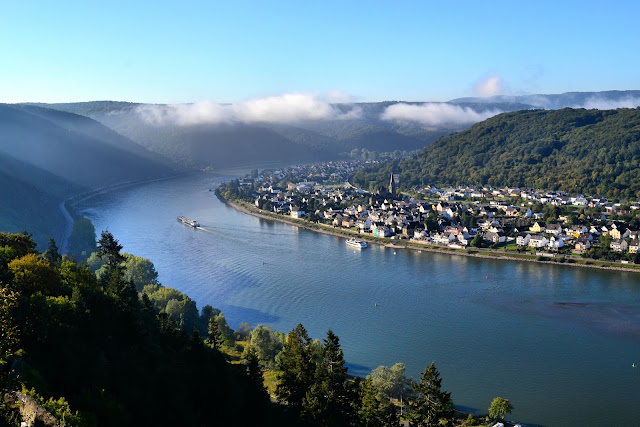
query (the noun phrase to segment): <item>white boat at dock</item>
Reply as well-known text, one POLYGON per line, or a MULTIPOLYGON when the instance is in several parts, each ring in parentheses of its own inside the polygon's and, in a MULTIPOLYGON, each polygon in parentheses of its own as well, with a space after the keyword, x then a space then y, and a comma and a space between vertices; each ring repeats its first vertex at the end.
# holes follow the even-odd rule
POLYGON ((363 241, 353 238, 351 238, 346 241, 347 246, 355 248, 362 249, 367 247, 367 243, 363 241))

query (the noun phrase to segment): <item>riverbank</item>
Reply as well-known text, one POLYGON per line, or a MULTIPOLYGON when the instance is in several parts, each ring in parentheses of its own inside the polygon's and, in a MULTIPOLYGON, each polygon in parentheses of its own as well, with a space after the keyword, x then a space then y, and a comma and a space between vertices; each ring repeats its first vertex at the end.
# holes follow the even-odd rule
POLYGON ((434 246, 413 242, 394 241, 386 238, 379 238, 343 229, 337 229, 330 226, 287 217, 260 210, 246 203, 226 200, 216 191, 217 197, 224 203, 239 211, 257 217, 287 223, 307 230, 345 238, 355 237, 366 242, 399 249, 404 249, 470 257, 490 259, 497 259, 513 261, 519 261, 559 265, 571 267, 586 268, 615 271, 640 273, 640 266, 625 267, 620 265, 589 259, 571 260, 575 262, 560 262, 550 258, 539 259, 538 255, 520 254, 509 254, 491 249, 471 248, 463 249, 434 247, 434 246))

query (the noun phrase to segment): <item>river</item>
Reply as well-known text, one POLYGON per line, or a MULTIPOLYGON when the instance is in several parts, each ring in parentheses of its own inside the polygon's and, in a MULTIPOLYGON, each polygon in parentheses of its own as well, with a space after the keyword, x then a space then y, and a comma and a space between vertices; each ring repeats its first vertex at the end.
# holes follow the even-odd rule
POLYGON ((640 364, 640 274, 575 268, 565 266, 487 259, 386 248, 374 244, 364 250, 348 249, 343 239, 240 213, 217 200, 212 190, 231 176, 198 175, 150 183, 85 199, 76 207, 92 220, 97 230, 109 229, 127 252, 153 260, 162 285, 173 287, 192 297, 200 308, 206 304, 222 309, 232 328, 243 322, 268 325, 286 333, 302 322, 313 338, 324 338, 329 327, 339 336, 351 374, 365 375, 376 366, 405 362, 408 375, 417 379, 428 363, 435 361, 443 379, 443 388, 451 392, 456 405, 485 414, 494 396, 509 398, 515 408, 510 418, 529 425, 640 425, 638 394, 640 390, 640 369, 631 366, 640 364), (199 220, 204 229, 192 229, 175 221, 178 214, 199 220))

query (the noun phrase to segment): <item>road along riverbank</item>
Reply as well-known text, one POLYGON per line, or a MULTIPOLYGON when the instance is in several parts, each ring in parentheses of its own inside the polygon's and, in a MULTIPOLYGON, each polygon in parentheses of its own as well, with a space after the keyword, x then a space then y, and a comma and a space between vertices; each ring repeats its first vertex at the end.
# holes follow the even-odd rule
POLYGON ((344 238, 356 237, 364 241, 389 247, 470 257, 550 264, 554 264, 571 267, 621 271, 640 273, 640 267, 631 265, 627 267, 609 262, 603 262, 591 259, 571 260, 575 262, 567 262, 565 258, 557 258, 540 257, 536 255, 522 254, 510 254, 496 250, 471 248, 463 249, 436 247, 416 242, 396 241, 385 238, 380 238, 369 236, 349 230, 335 228, 326 224, 313 223, 303 220, 287 217, 258 209, 247 203, 235 201, 226 200, 216 191, 217 197, 224 203, 239 211, 256 217, 290 224, 308 230, 344 238), (561 259, 565 261, 560 263, 561 259))

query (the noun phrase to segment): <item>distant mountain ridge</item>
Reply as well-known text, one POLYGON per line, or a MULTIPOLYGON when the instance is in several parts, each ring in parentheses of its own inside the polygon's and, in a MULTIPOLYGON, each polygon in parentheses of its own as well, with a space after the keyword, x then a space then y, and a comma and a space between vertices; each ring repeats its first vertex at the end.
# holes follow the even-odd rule
POLYGON ((350 118, 306 120, 288 123, 247 122, 228 122, 223 124, 205 123, 196 124, 152 123, 140 111, 156 108, 167 108, 162 105, 108 101, 56 104, 36 104, 48 108, 66 111, 90 117, 152 151, 187 167, 220 169, 228 167, 245 166, 277 162, 284 163, 318 161, 339 158, 355 148, 378 152, 407 151, 422 149, 442 137, 468 128, 471 124, 496 113, 532 109, 554 109, 568 107, 598 108, 598 104, 607 108, 614 108, 616 103, 640 105, 640 90, 625 91, 579 92, 545 95, 499 96, 484 98, 461 98, 438 103, 393 101, 339 104, 330 104, 337 111, 345 114, 354 109, 360 113, 350 118), (430 105, 435 111, 418 112, 411 116, 396 115, 391 118, 385 115, 391 107, 405 106, 419 108, 430 105), (416 115, 424 114, 424 120, 416 115))
POLYGON ((171 123, 151 123, 138 111, 147 105, 104 101, 92 103, 50 104, 38 104, 46 107, 85 115, 98 121, 147 148, 187 167, 220 169, 229 167, 246 166, 276 162, 285 163, 319 161, 341 158, 354 148, 365 148, 370 151, 385 152, 399 150, 416 150, 434 141, 441 135, 458 129, 435 130, 413 126, 408 133, 395 124, 379 120, 380 104, 357 104, 363 111, 363 118, 348 120, 322 120, 291 123, 205 123, 186 125, 171 123))
POLYGON ((612 104, 615 103, 623 103, 626 101, 635 101, 635 105, 617 105, 620 107, 635 107, 640 105, 640 90, 628 90, 624 91, 579 92, 569 92, 561 94, 529 95, 517 95, 513 96, 505 95, 501 95, 489 97, 471 97, 454 99, 448 102, 455 104, 503 104, 513 103, 532 108, 552 109, 573 108, 597 108, 597 102, 612 104))

